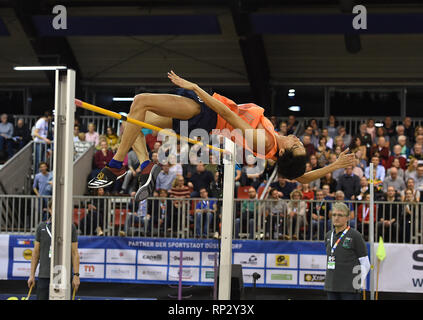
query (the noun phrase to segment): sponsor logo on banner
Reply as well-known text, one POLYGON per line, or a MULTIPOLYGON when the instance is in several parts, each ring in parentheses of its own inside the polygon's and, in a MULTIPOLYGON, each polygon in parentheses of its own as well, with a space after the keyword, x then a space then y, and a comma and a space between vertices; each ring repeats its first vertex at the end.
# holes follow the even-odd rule
POLYGON ((135 280, 135 266, 125 265, 107 265, 106 268, 106 278, 113 279, 122 279, 135 280))
POLYGON ((326 272, 324 271, 311 271, 313 272, 307 271, 300 271, 300 285, 317 286, 324 286, 326 272))
POLYGON ((32 258, 32 250, 30 249, 26 249, 25 251, 24 249, 23 255, 24 259, 29 260, 29 262, 32 258))
MULTIPOLYGON (((29 263, 13 263, 12 276, 15 277, 29 277, 31 269, 31 264, 29 263)), ((39 267, 38 269, 37 267, 36 276, 37 276, 39 267)))
MULTIPOLYGON (((198 282, 199 280, 199 268, 188 268, 184 267, 182 270, 182 280, 185 281, 191 281, 198 282)), ((175 267, 170 267, 169 270, 169 280, 171 281, 175 281, 179 280, 179 275, 180 271, 179 268, 175 267)))
POLYGON ((264 284, 264 269, 252 269, 248 268, 250 269, 244 269, 242 270, 243 276, 243 282, 246 283, 254 283, 253 274, 256 273, 260 274, 260 278, 255 282, 258 284, 264 284))
POLYGON ((210 268, 202 268, 201 271, 201 282, 206 282, 211 283, 209 282, 214 282, 215 272, 214 274, 214 269, 210 268))
POLYGON ((107 263, 116 263, 135 264, 136 262, 136 250, 132 250, 114 249, 107 249, 106 256, 107 254, 107 263))
POLYGON ((26 240, 18 239, 17 242, 18 245, 31 245, 33 244, 33 240, 26 240))
POLYGON ((166 251, 161 251, 139 250, 138 253, 138 264, 157 264, 161 265, 166 264, 167 266, 168 260, 168 252, 166 251))
POLYGON ((276 266, 290 267, 289 266, 289 255, 276 255, 275 257, 276 263, 275 261, 276 266))
POLYGON ((266 257, 266 264, 267 268, 285 268, 296 269, 298 264, 298 255, 294 254, 287 254, 279 253, 277 254, 267 254, 266 257))
POLYGON ((105 257, 105 249, 97 249, 79 248, 80 262, 83 263, 104 263, 105 257))
POLYGON ((240 264, 246 267, 264 267, 264 259, 265 255, 264 254, 254 253, 234 253, 234 263, 236 264, 240 264))
MULTIPOLYGON (((183 254, 182 261, 184 266, 199 266, 200 262, 200 252, 196 252, 184 251, 183 254)), ((168 254, 170 254, 170 265, 179 265, 180 261, 180 252, 178 251, 172 251, 168 254)))
POLYGON ((88 265, 90 264, 81 264, 80 267, 80 277, 83 278, 104 278, 104 265, 102 264, 88 265))
POLYGON ((16 261, 31 261, 33 248, 15 247, 13 249, 13 260, 16 261))
MULTIPOLYGON (((203 252, 202 255, 202 260, 201 262, 202 266, 214 266, 215 262, 215 254, 214 252, 203 252)), ((217 255, 217 265, 219 262, 219 253, 216 253, 217 255)))
POLYGON ((266 273, 266 283, 269 284, 280 284, 293 285, 297 285, 297 270, 276 270, 272 269, 274 270, 267 270, 266 273))
POLYGON ((293 280, 293 275, 291 274, 276 274, 272 273, 271 276, 271 280, 293 280))
POLYGON ((300 268, 303 269, 317 269, 326 270, 326 255, 319 255, 305 254, 301 254, 300 257, 300 268))
POLYGON ((167 279, 167 267, 149 266, 138 266, 138 272, 137 274, 138 280, 153 280, 166 281, 167 279))

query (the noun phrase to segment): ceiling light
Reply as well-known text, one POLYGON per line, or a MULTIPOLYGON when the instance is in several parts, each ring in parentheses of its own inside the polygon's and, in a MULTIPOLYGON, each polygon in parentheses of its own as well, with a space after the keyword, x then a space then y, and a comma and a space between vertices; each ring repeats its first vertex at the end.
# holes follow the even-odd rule
POLYGON ((41 71, 56 70, 60 70, 67 69, 67 67, 65 66, 16 66, 15 65, 14 70, 19 71, 41 71))
POLYGON ((301 106, 291 106, 288 108, 290 111, 299 112, 301 108, 299 107, 301 106))

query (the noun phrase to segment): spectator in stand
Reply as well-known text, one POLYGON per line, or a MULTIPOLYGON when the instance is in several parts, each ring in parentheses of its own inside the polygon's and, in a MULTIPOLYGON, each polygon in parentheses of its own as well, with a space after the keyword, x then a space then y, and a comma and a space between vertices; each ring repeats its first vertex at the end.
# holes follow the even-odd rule
POLYGON ((335 140, 334 150, 338 157, 339 155, 339 154, 347 148, 347 145, 344 144, 344 141, 342 137, 341 136, 337 136, 336 135, 335 140), (336 149, 339 148, 339 151, 336 149))
POLYGON ((100 150, 97 151, 94 155, 94 168, 90 175, 89 180, 93 179, 101 170, 103 168, 110 162, 113 157, 113 153, 109 148, 107 141, 104 141, 100 142, 100 150))
POLYGON ((366 131, 371 137, 371 141, 373 142, 376 136, 376 130, 375 123, 374 119, 368 119, 366 125, 366 131))
POLYGON ((52 195, 52 188, 53 190, 52 184, 53 176, 52 172, 48 172, 48 164, 44 162, 40 162, 39 167, 39 172, 35 176, 33 184, 33 190, 36 196, 41 198, 39 204, 41 210, 42 216, 42 221, 46 221, 48 217, 47 206, 49 198, 47 197, 52 195))
POLYGON ((84 235, 94 235, 94 233, 98 236, 104 236, 104 232, 103 229, 107 228, 107 224, 105 225, 106 220, 107 222, 108 212, 109 208, 107 199, 103 198, 96 198, 99 197, 105 197, 105 188, 99 188, 94 190, 97 197, 92 199, 87 204, 86 214, 80 221, 78 226, 78 230, 84 235))
POLYGON ((196 235, 199 239, 201 237, 201 233, 204 238, 207 238, 209 234, 209 228, 213 221, 213 218, 216 213, 217 209, 217 205, 216 200, 210 200, 208 194, 207 188, 200 188, 200 197, 203 199, 197 203, 195 211, 195 225, 196 235))
POLYGON ((337 189, 337 181, 333 178, 332 173, 333 172, 328 172, 324 177, 320 179, 320 188, 323 188, 323 185, 327 184, 330 188, 329 193, 334 195, 337 189))
POLYGON ((396 135, 396 134, 395 128, 392 121, 392 118, 386 115, 384 123, 384 128, 386 132, 386 133, 390 138, 396 135))
POLYGON ((338 136, 342 137, 343 141, 345 147, 349 145, 350 145, 352 139, 351 135, 347 133, 345 127, 341 126, 339 126, 338 129, 338 136))
POLYGON ((369 193, 370 191, 369 187, 369 183, 366 177, 363 176, 360 180, 360 193, 356 198, 356 200, 362 201, 364 198, 365 194, 369 193))
POLYGON ((331 115, 330 115, 328 120, 329 122, 327 126, 325 127, 328 131, 328 135, 333 139, 337 136, 337 122, 335 116, 331 115))
POLYGON ((360 166, 360 160, 356 158, 354 161, 353 174, 354 174, 360 178, 364 176, 364 174, 363 170, 360 166))
MULTIPOLYGON (((305 230, 307 226, 306 211, 307 205, 305 201, 301 200, 302 198, 302 194, 300 190, 296 189, 296 190, 292 191, 290 195, 290 199, 291 199, 288 203, 288 219, 287 223, 288 231, 290 239, 296 240, 300 238, 303 234, 300 235, 300 230, 303 226, 305 230), (295 230, 293 235, 293 228, 295 225, 295 230)), ((302 237, 304 239, 306 237, 302 237)))
POLYGON ((257 190, 263 180, 262 171, 260 167, 255 163, 256 161, 255 157, 251 155, 248 155, 246 159, 246 165, 243 166, 241 170, 241 186, 251 186, 255 188, 257 190))
POLYGON ((279 192, 275 189, 270 189, 267 198, 268 201, 265 202, 265 211, 266 221, 265 228, 266 234, 270 234, 270 227, 273 231, 273 239, 283 239, 284 235, 283 230, 284 223, 287 212, 287 207, 286 202, 282 200, 279 196, 279 192))
MULTIPOLYGON (((369 230, 370 214, 370 193, 366 193, 364 197, 365 204, 362 203, 358 205, 357 216, 358 224, 357 228, 363 235, 366 241, 368 241, 369 230)), ((376 223, 377 209, 376 204, 374 204, 374 223, 376 223)))
POLYGON ((407 136, 408 140, 410 143, 414 143, 415 141, 415 130, 413 126, 412 125, 412 121, 410 117, 405 117, 403 122, 404 128, 404 134, 407 136))
POLYGON ((393 202, 399 202, 399 198, 393 186, 389 186, 383 200, 385 203, 378 204, 377 225, 377 239, 380 235, 385 242, 396 242, 396 238, 398 225, 398 220, 401 215, 402 217, 402 205, 396 204, 393 202))
POLYGON ((311 189, 309 184, 300 184, 299 187, 299 189, 302 193, 302 199, 305 200, 313 200, 315 196, 314 193, 315 192, 311 189))
POLYGON ((401 135, 399 136, 398 137, 398 143, 401 147, 401 155, 405 157, 405 158, 409 158, 411 151, 408 145, 407 144, 407 138, 405 135, 401 135))
POLYGON ((344 175, 341 176, 338 181, 337 186, 337 191, 340 190, 344 192, 345 198, 347 200, 355 200, 356 198, 360 193, 360 178, 352 173, 353 169, 352 166, 347 166, 349 167, 346 167, 344 175))
POLYGON ((414 144, 418 144, 422 146, 423 146, 423 135, 419 134, 420 135, 416 135, 415 139, 416 143, 414 144))
POLYGON ((306 155, 309 157, 310 155, 315 154, 316 150, 314 146, 311 142, 311 137, 308 135, 304 135, 303 138, 303 144, 306 151, 306 155))
MULTIPOLYGON (((373 169, 376 173, 376 177, 382 181, 385 179, 385 168, 381 165, 380 164, 380 160, 378 156, 374 156, 371 159, 372 164, 373 162, 373 169)), ((370 165, 365 169, 365 175, 367 179, 369 179, 370 165)))
POLYGON ((282 121, 279 125, 279 129, 278 131, 280 135, 287 136, 288 134, 288 126, 286 122, 282 121))
POLYGON ((357 166, 360 167, 363 172, 363 176, 364 174, 364 172, 367 165, 367 157, 366 159, 364 158, 366 153, 365 151, 363 154, 361 150, 359 150, 355 152, 356 160, 357 158, 358 162, 357 166))
POLYGON ((154 148, 154 144, 159 141, 158 140, 157 135, 158 137, 158 132, 153 130, 152 131, 152 132, 146 135, 145 138, 147 147, 149 151, 153 150, 154 148))
POLYGON ((403 170, 406 170, 407 166, 407 161, 405 157, 401 155, 401 147, 398 143, 397 145, 393 146, 393 151, 388 159, 387 163, 385 168, 387 169, 391 167, 394 160, 394 159, 398 159, 400 166, 403 170))
POLYGON ((75 142, 79 141, 79 139, 80 127, 78 125, 74 125, 73 137, 73 141, 75 142))
POLYGON ((312 156, 311 154, 309 160, 312 170, 318 169, 322 168, 321 167, 318 162, 316 154, 313 154, 312 156))
POLYGON ((13 140, 15 145, 14 146, 17 150, 18 151, 24 147, 31 139, 30 131, 28 127, 24 122, 24 119, 20 118, 19 118, 15 127, 14 128, 13 140))
POLYGON ((417 137, 419 135, 423 135, 423 127, 422 125, 418 125, 415 130, 414 136, 417 137))
POLYGON ((310 143, 315 147, 313 148, 317 148, 317 147, 319 143, 319 138, 317 134, 317 137, 313 130, 313 127, 309 125, 308 125, 305 130, 304 134, 300 137, 300 139, 304 144, 304 136, 309 136, 310 138, 310 143))
POLYGON ((290 182, 286 179, 278 176, 278 181, 276 182, 271 183, 270 186, 272 189, 276 189, 279 193, 279 197, 283 199, 289 199, 290 197, 291 192, 296 189, 297 185, 298 184, 294 182, 290 182))
POLYGON ((0 157, 1 159, 3 154, 7 153, 7 155, 6 159, 8 159, 12 157, 14 153, 13 145, 14 143, 13 139, 12 139, 14 135, 14 128, 12 124, 13 123, 8 122, 8 117, 5 113, 1 115, 0 130, 0 157))
MULTIPOLYGON (((339 178, 339 177, 344 174, 344 168, 340 168, 332 172, 332 176, 337 182, 339 178)), ((336 153, 331 153, 329 160, 329 165, 335 162, 337 158, 337 157, 336 153)))
POLYGON ((287 128, 287 135, 294 134, 295 131, 298 124, 297 120, 296 122, 296 117, 293 115, 289 115, 288 119, 287 128))
MULTIPOLYGON (((133 212, 128 212, 126 216, 123 230, 119 230, 119 235, 123 237, 128 236, 126 235, 134 236, 135 229, 138 225, 138 230, 144 232, 144 237, 151 228, 151 214, 154 214, 158 208, 153 205, 150 209, 148 205, 152 199, 146 199, 137 203, 137 207, 135 208, 133 212)), ((153 192, 153 198, 159 195, 153 192)))
POLYGON ((330 148, 327 145, 327 138, 323 136, 321 136, 319 140, 319 144, 316 150, 316 154, 318 161, 319 166, 322 167, 326 166, 329 161, 330 152, 330 148))
POLYGON ((78 158, 91 147, 91 143, 87 142, 86 139, 86 134, 82 132, 80 132, 78 138, 79 138, 78 141, 74 141, 74 160, 76 160, 78 158))
POLYGON ((405 190, 406 186, 403 179, 399 178, 397 168, 393 167, 390 170, 390 175, 386 176, 384 180, 383 181, 383 192, 387 192, 389 186, 394 186, 395 190, 400 191, 405 190))
POLYGON ((209 171, 205 170, 205 167, 203 163, 199 163, 196 167, 196 171, 188 181, 192 183, 193 192, 191 193, 191 197, 199 197, 201 193, 199 193, 201 188, 209 188, 210 184, 214 181, 214 177, 212 173, 209 171))
POLYGON ((367 159, 370 155, 370 149, 372 146, 372 140, 371 135, 367 133, 367 127, 366 123, 362 123, 359 127, 359 133, 356 137, 360 138, 362 147, 363 146, 366 147, 366 157, 367 159))
POLYGON ((217 170, 218 164, 217 157, 214 153, 210 152, 209 155, 209 160, 207 164, 206 163, 205 168, 208 172, 209 170, 214 176, 214 174, 217 170))
POLYGON ((325 137, 327 141, 326 144, 326 145, 331 151, 333 148, 334 144, 334 140, 333 138, 329 136, 329 133, 327 128, 323 128, 322 131, 322 137, 325 137))
POLYGON ((386 141, 384 137, 379 137, 376 145, 372 147, 370 153, 371 157, 378 155, 382 166, 386 167, 386 165, 389 159, 389 149, 390 148, 386 147, 386 141))
POLYGON ((397 170, 398 174, 398 178, 404 181, 405 181, 405 172, 400 166, 400 162, 398 158, 395 158, 392 163, 392 167, 387 170, 387 175, 390 175, 391 169, 394 168, 397 170))
POLYGON ((389 149, 390 145, 390 138, 388 134, 387 136, 386 130, 382 127, 377 127, 376 132, 376 136, 374 142, 373 140, 373 145, 378 144, 378 140, 381 136, 382 137, 385 139, 385 145, 383 145, 389 149))
MULTIPOLYGON (((413 198, 416 199, 417 202, 419 202, 421 197, 420 196, 420 191, 415 188, 414 178, 408 178, 406 182, 406 190, 409 189, 413 191, 413 198)), ((404 201, 405 199, 405 190, 404 190, 400 192, 401 201, 404 201)))
POLYGON ((417 159, 419 164, 423 164, 423 158, 422 145, 418 144, 415 144, 413 149, 410 154, 409 159, 413 159, 411 158, 417 159))
POLYGON ((400 236, 399 243, 410 243, 411 237, 410 238, 411 233, 411 229, 412 225, 411 226, 412 217, 417 215, 419 207, 417 200, 413 197, 413 190, 409 189, 406 189, 404 194, 405 194, 404 202, 407 202, 403 206, 402 215, 399 222, 400 228, 400 236))
POLYGON ((277 131, 278 125, 278 120, 276 116, 270 116, 270 118, 269 118, 273 126, 275 131, 277 131))
POLYGON ((404 175, 405 181, 406 181, 416 173, 418 164, 418 160, 416 159, 410 159, 409 163, 404 175))
POLYGON ((139 161, 137 156, 134 150, 131 148, 128 154, 128 165, 127 163, 128 170, 123 180, 122 187, 120 193, 123 194, 130 194, 135 191, 137 191, 137 183, 140 177, 141 173, 141 169, 139 161))
POLYGON ((423 165, 421 165, 419 164, 415 173, 410 174, 410 177, 413 178, 415 186, 415 189, 421 191, 419 192, 423 192, 423 165))
POLYGON ((172 198, 181 198, 185 199, 186 198, 190 198, 190 196, 191 192, 189 187, 185 184, 185 180, 183 176, 179 175, 175 179, 172 184, 172 188, 169 191, 169 197, 172 198))
POLYGON ((102 142, 106 142, 107 145, 107 140, 105 135, 100 135, 99 138, 99 144, 95 146, 96 150, 101 150, 101 144, 102 142))
POLYGON ((259 213, 258 209, 259 207, 259 203, 257 200, 257 192, 253 187, 249 187, 248 193, 249 199, 242 202, 241 206, 240 217, 235 219, 235 237, 239 239, 239 234, 241 230, 246 231, 249 235, 249 239, 254 239, 255 227, 257 224, 259 217, 259 213))
MULTIPOLYGON (((321 185, 320 178, 315 180, 314 180, 309 183, 310 187, 313 191, 320 187, 320 183, 321 185)), ((305 172, 309 172, 313 170, 312 169, 310 162, 307 162, 306 165, 305 172)))
MULTIPOLYGON (((352 202, 345 202, 345 196, 343 192, 344 191, 338 190, 335 194, 335 198, 336 202, 342 202, 348 207, 350 211, 349 224, 351 228, 355 228, 356 226, 355 216, 354 211, 354 206, 352 202)), ((332 226, 332 215, 333 207, 334 203, 330 203, 329 217, 328 224, 328 229, 330 230, 332 226)))
MULTIPOLYGON (((382 180, 377 178, 376 176, 376 172, 374 169, 373 173, 374 177, 373 179, 374 191, 374 196, 376 201, 380 201, 379 200, 383 195, 383 182, 382 180)), ((370 184, 371 183, 370 179, 368 179, 368 183, 370 184)))
MULTIPOLYGON (((321 136, 321 131, 319 127, 316 119, 311 119, 309 123, 309 126, 311 126, 313 131, 312 135, 316 136, 318 141, 319 136, 321 136)), ((316 146, 317 148, 317 145, 316 146)))
POLYGON ((182 176, 183 174, 183 169, 181 164, 179 163, 177 163, 177 156, 174 154, 170 154, 168 158, 169 170, 170 173, 174 173, 174 174, 182 176))
POLYGON ((360 152, 360 158, 366 160, 367 162, 367 150, 366 146, 362 145, 362 141, 359 136, 355 136, 352 140, 351 145, 350 143, 349 148, 350 152, 355 153, 360 152))
POLYGON ((115 131, 112 127, 107 127, 106 132, 106 137, 108 145, 110 148, 110 149, 114 151, 117 150, 117 146, 119 139, 115 131))
POLYGON ((331 193, 330 190, 330 186, 327 184, 323 184, 322 186, 322 190, 324 197, 325 200, 335 200, 335 193, 331 193))
POLYGON ((49 130, 49 124, 52 118, 50 111, 46 111, 42 117, 38 119, 34 127, 34 131, 33 133, 35 145, 34 144, 35 150, 35 159, 34 168, 39 168, 39 162, 46 162, 46 154, 48 147, 53 142, 48 138, 49 130))
POLYGON ((99 145, 100 141, 99 140, 99 134, 100 133, 96 132, 96 128, 94 123, 89 123, 88 126, 88 132, 86 132, 86 141, 91 143, 91 144, 95 146, 99 145))
POLYGON ((326 232, 327 221, 329 212, 329 204, 325 200, 323 191, 319 189, 316 192, 316 202, 312 202, 310 210, 311 214, 311 230, 313 240, 323 240, 324 235, 326 232))
POLYGON ((172 185, 173 182, 176 177, 176 174, 169 171, 170 167, 169 164, 165 163, 166 164, 162 164, 161 171, 158 175, 156 181, 156 190, 163 189, 167 191, 171 189, 172 185))

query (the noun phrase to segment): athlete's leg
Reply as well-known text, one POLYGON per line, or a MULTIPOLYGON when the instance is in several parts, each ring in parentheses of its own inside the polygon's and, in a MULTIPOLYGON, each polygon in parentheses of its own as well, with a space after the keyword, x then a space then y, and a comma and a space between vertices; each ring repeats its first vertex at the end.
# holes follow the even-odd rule
MULTIPOLYGON (((187 120, 199 114, 200 110, 200 105, 193 100, 185 97, 169 94, 139 94, 134 99, 128 117, 136 119, 145 122, 147 110, 163 117, 174 118, 182 120, 187 120)), ((139 126, 130 123, 126 123, 125 127, 119 147, 114 157, 115 160, 119 161, 123 161, 129 150, 134 144, 139 135, 140 130, 139 126)), ((171 122, 169 127, 171 129, 171 122)))

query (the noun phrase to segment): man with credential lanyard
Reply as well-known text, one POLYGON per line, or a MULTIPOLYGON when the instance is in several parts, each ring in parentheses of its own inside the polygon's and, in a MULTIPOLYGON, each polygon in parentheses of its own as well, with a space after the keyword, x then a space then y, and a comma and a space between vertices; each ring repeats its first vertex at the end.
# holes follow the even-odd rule
MULTIPOLYGON (((34 248, 32 256, 30 276, 28 280, 28 287, 30 288, 35 282, 35 273, 39 262, 40 265, 38 277, 37 292, 37 300, 49 300, 50 272, 51 244, 52 227, 51 222, 52 203, 51 199, 48 203, 48 208, 49 216, 47 221, 41 222, 38 226, 36 232, 34 244, 34 248)), ((71 251, 73 271, 72 286, 77 291, 80 283, 79 276, 79 258, 77 236, 76 228, 74 224, 72 224, 72 238, 71 251)))
POLYGON ((325 239, 327 262, 325 282, 324 289, 327 293, 328 300, 360 300, 360 288, 364 288, 367 274, 370 269, 370 262, 368 256, 366 244, 361 234, 355 229, 348 226, 348 222, 350 213, 348 206, 341 202, 336 202, 333 206, 332 220, 333 224, 333 229, 326 234, 325 239), (361 285, 356 277, 361 277, 361 285), (361 265, 361 269, 355 267, 361 265))

